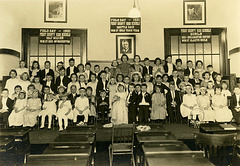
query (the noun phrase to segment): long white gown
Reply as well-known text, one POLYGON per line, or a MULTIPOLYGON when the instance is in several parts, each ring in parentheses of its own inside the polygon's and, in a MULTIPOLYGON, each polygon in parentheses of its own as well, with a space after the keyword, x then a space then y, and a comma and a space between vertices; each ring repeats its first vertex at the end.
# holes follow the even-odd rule
POLYGON ((192 119, 191 118, 192 115, 193 119, 196 119, 196 116, 202 113, 201 112, 201 111, 198 106, 197 102, 197 98, 195 94, 189 94, 191 95, 185 94, 183 97, 183 102, 180 107, 180 110, 182 117, 188 117, 188 119, 192 119), (191 110, 191 109, 184 106, 184 104, 188 106, 193 106, 195 107, 191 110), (195 106, 193 105, 197 105, 195 106))
POLYGON ((9 126, 19 126, 23 125, 23 118, 24 120, 23 116, 26 110, 27 103, 27 99, 17 99, 17 100, 14 107, 18 109, 19 110, 25 107, 26 108, 21 111, 17 113, 16 113, 15 109, 13 110, 9 116, 8 120, 9 122, 9 126))
POLYGON ((207 95, 199 95, 198 97, 197 95, 197 100, 200 111, 201 109, 203 113, 203 115, 200 120, 203 121, 215 121, 215 113, 210 106, 210 97, 207 95), (208 107, 208 109, 204 109, 207 107, 208 107))
POLYGON ((126 105, 126 103, 127 93, 125 92, 116 92, 115 95, 116 96, 120 98, 119 101, 115 101, 112 106, 112 123, 117 124, 128 124, 128 109, 126 105))

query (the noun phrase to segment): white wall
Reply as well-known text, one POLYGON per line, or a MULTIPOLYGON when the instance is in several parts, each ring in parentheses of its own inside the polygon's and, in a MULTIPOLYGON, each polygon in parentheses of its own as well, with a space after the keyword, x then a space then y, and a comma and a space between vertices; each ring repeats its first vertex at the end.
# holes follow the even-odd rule
MULTIPOLYGON (((68 19, 67 23, 44 23, 44 0, 0 0, 0 20, 1 24, 0 29, 0 48, 7 48, 16 50, 21 52, 21 28, 41 28, 45 27, 50 28, 88 28, 88 60, 113 60, 116 56, 116 42, 115 36, 118 34, 111 34, 109 29, 110 25, 109 21, 111 16, 126 16, 131 8, 134 0, 68 0, 67 7, 68 11, 67 15, 68 19)), ((139 0, 141 14, 142 16, 142 34, 136 34, 137 54, 141 55, 144 59, 146 56, 153 60, 156 56, 163 58, 164 56, 164 28, 187 27, 227 27, 228 41, 229 50, 236 47, 240 46, 240 9, 240 0, 207 0, 207 24, 198 26, 183 26, 183 0, 139 0)))
POLYGON ((9 71, 12 69, 16 69, 19 65, 19 57, 13 56, 14 55, 4 54, 0 54, 0 79, 1 81, 3 76, 7 76, 9 75, 9 71))

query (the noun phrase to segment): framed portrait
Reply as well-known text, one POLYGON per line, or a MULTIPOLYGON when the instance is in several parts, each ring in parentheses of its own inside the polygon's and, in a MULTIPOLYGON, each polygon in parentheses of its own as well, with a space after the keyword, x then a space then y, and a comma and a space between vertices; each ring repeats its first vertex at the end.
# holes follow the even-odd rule
POLYGON ((44 22, 63 23, 66 23, 67 21, 67 0, 45 0, 44 13, 44 22))
POLYGON ((134 56, 136 52, 136 46, 135 35, 117 35, 116 38, 116 59, 117 59, 121 58, 122 54, 124 54, 128 55, 129 59, 133 59, 134 56))
POLYGON ((183 15, 184 25, 206 25, 206 0, 184 0, 183 3, 183 15))

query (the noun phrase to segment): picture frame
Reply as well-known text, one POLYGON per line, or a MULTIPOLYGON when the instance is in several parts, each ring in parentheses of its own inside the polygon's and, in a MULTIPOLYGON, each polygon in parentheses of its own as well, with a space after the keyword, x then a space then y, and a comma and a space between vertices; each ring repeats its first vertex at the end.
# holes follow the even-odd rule
POLYGON ((45 0, 44 9, 44 22, 59 23, 67 23, 67 0, 45 0))
POLYGON ((122 55, 122 54, 126 54, 129 58, 129 59, 133 59, 135 54, 136 54, 136 36, 134 35, 117 35, 116 38, 116 59, 120 59, 122 55))
POLYGON ((183 19, 184 25, 206 25, 206 0, 184 0, 183 3, 183 19))

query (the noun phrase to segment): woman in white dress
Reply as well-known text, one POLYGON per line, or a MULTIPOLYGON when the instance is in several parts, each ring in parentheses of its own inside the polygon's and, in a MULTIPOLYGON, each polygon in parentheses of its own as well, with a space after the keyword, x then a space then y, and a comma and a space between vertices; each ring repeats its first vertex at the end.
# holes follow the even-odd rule
POLYGON ((20 80, 17 78, 17 74, 16 70, 12 70, 9 72, 9 76, 12 78, 9 78, 6 82, 5 88, 9 90, 9 94, 10 96, 13 95, 15 86, 20 84, 20 80))
POLYGON ((14 109, 9 116, 8 121, 9 121, 9 125, 10 127, 13 126, 22 126, 23 124, 23 116, 26 110, 27 106, 26 92, 25 91, 21 91, 18 96, 18 100, 17 98, 16 102, 14 106, 14 109))
POLYGON ((119 83, 117 87, 117 93, 116 91, 114 98, 113 96, 112 114, 112 118, 111 120, 113 124, 128 124, 128 110, 126 101, 127 95, 126 91, 125 93, 125 88, 123 83, 119 83))
POLYGON ((216 87, 215 90, 215 94, 212 98, 212 107, 214 111, 215 109, 215 117, 217 122, 229 122, 231 121, 233 117, 232 113, 230 109, 228 109, 227 104, 227 98, 222 95, 221 94, 221 87, 216 87))
POLYGON ((210 96, 208 95, 206 95, 207 89, 205 87, 201 87, 200 90, 200 95, 197 96, 197 102, 199 107, 203 114, 201 115, 203 116, 200 116, 201 114, 199 116, 200 121, 215 121, 215 113, 212 109, 210 103, 210 96))
POLYGON ((192 94, 192 89, 190 85, 186 85, 186 93, 187 94, 183 95, 183 101, 180 107, 180 110, 182 117, 188 117, 188 119, 191 119, 196 120, 196 116, 202 113, 201 112, 201 111, 198 106, 197 102, 197 98, 195 94, 192 94))

